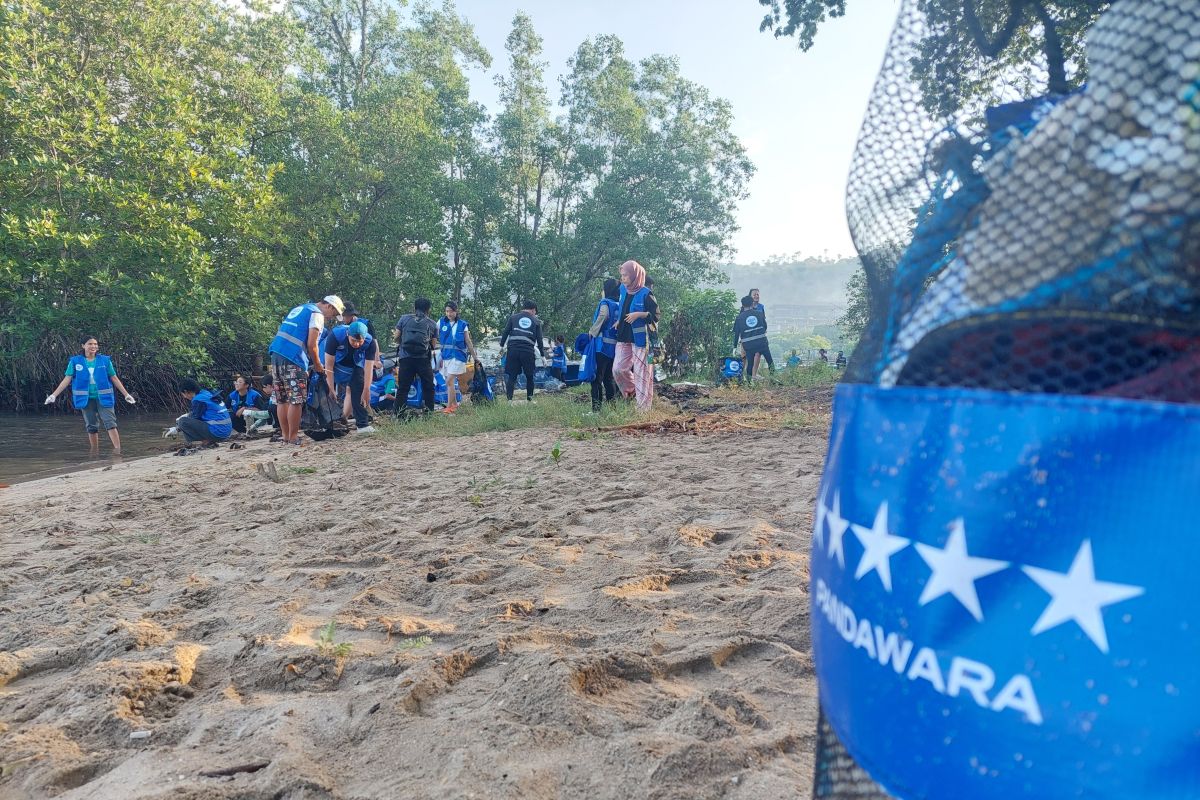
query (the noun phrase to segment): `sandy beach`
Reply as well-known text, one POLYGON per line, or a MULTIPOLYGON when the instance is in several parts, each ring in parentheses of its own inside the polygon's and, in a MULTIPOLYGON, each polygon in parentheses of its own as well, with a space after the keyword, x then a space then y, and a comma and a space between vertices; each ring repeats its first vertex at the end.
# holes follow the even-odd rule
POLYGON ((817 703, 809 643, 807 554, 812 510, 825 448, 824 428, 701 435, 610 435, 563 442, 559 464, 548 454, 563 432, 519 431, 416 442, 350 439, 293 449, 257 442, 181 458, 165 456, 13 486, 0 499, 0 797, 9 798, 784 798, 809 793, 817 703), (258 466, 271 464, 282 482, 261 478, 258 466))

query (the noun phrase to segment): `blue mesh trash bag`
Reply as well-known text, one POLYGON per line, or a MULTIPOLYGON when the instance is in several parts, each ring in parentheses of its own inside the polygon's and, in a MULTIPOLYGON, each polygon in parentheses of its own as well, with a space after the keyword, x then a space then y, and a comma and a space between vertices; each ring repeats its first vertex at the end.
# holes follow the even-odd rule
POLYGON ((847 189, 848 222, 865 273, 870 317, 836 394, 829 452, 815 511, 810 589, 812 638, 820 698, 814 797, 839 799, 1200 798, 1199 696, 1200 622, 1192 572, 1200 557, 1192 527, 1200 467, 1200 166, 1200 4, 1192 0, 1123 0, 1117 3, 904 0, 859 137, 847 189), (938 71, 965 58, 973 67, 954 74, 938 71))

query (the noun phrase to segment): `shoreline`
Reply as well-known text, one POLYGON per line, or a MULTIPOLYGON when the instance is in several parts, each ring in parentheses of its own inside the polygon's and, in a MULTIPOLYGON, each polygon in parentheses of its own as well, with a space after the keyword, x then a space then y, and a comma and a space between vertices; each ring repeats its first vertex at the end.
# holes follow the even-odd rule
POLYGON ((0 605, 22 624, 0 632, 0 762, 9 766, 0 794, 15 798, 269 797, 557 797, 754 798, 804 794, 811 787, 817 699, 809 645, 808 552, 813 506, 825 449, 825 430, 813 429, 685 435, 603 435, 577 440, 544 428, 405 442, 380 435, 287 449, 264 442, 177 458, 166 455, 14 485, 4 493, 0 605), (255 466, 273 460, 281 483, 261 479, 255 466), (561 443, 559 462, 546 455, 561 443))

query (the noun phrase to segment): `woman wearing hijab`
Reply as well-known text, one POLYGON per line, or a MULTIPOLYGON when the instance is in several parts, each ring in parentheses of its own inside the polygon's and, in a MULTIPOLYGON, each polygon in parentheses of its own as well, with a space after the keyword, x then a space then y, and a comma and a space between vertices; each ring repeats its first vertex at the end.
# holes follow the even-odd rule
POLYGON ((649 362, 649 321, 656 319, 658 311, 656 301, 646 285, 646 271, 637 261, 629 260, 620 266, 619 311, 617 329, 617 340, 613 370, 614 378, 623 396, 635 399, 638 410, 643 413, 650 411, 654 395, 653 372, 649 362))

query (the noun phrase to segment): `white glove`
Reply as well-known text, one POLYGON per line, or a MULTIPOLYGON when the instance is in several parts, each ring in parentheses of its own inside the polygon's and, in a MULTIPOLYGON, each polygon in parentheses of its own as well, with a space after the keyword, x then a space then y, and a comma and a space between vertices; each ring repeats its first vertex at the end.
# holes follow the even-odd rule
POLYGON ((164 431, 162 438, 173 438, 177 436, 178 430, 176 426, 172 426, 164 431))
POLYGON ((130 394, 126 394, 124 400, 129 404, 135 404, 136 402, 135 398, 130 394))
POLYGON ((44 401, 44 405, 51 405, 55 403, 57 398, 54 394, 49 394, 44 401))

